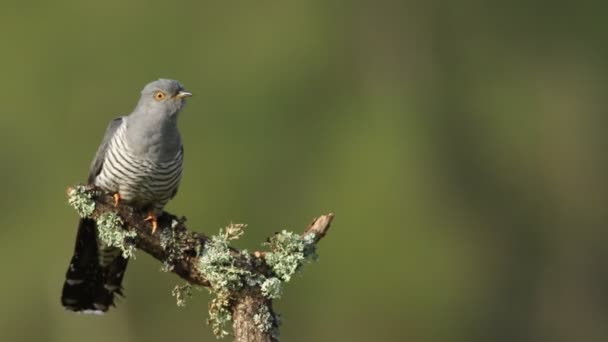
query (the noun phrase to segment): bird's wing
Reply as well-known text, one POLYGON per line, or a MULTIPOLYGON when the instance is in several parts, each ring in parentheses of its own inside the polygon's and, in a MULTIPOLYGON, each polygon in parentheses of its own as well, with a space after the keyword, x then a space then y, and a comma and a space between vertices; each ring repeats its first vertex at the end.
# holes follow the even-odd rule
POLYGON ((106 130, 105 134, 96 154, 90 167, 88 179, 88 183, 90 184, 94 183, 96 176, 100 173, 105 159, 105 155, 109 144, 111 140, 118 128, 122 125, 124 121, 124 117, 118 117, 111 121, 106 130))

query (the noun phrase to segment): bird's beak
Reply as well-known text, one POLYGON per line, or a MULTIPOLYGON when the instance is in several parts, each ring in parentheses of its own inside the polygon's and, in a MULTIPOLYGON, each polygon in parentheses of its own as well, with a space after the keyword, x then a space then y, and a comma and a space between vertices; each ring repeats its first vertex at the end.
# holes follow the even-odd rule
POLYGON ((185 91, 179 91, 177 95, 174 96, 180 99, 190 97, 192 96, 192 93, 185 91))

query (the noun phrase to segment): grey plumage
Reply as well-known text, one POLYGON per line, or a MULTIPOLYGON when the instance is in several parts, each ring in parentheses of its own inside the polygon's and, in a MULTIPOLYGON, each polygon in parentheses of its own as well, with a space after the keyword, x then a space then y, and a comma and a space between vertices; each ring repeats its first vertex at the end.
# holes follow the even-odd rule
MULTIPOLYGON (((107 191, 119 194, 122 200, 137 208, 159 214, 168 201, 176 194, 182 175, 183 148, 177 124, 178 114, 191 94, 185 91, 180 83, 174 80, 160 79, 145 86, 137 105, 130 115, 114 119, 109 125, 90 168, 88 182, 96 185, 107 191)), ((62 303, 68 310, 103 312, 113 303, 114 293, 121 294, 121 283, 127 263, 118 249, 101 245, 97 238, 95 222, 88 219, 82 219, 79 225, 74 255, 67 273, 62 295, 62 303)))
MULTIPOLYGON (((181 144, 173 150, 168 150, 162 153, 151 154, 146 151, 138 151, 130 146, 138 146, 147 145, 151 149, 163 145, 162 138, 157 141, 153 139, 144 140, 140 143, 129 143, 129 137, 133 126, 138 127, 138 123, 128 117, 123 119, 113 135, 104 154, 104 166, 94 180, 95 184, 106 190, 119 193, 122 200, 126 201, 132 204, 150 209, 159 210, 173 197, 178 187, 182 172, 182 151, 181 144)), ((179 139, 178 135, 173 139, 179 139)))

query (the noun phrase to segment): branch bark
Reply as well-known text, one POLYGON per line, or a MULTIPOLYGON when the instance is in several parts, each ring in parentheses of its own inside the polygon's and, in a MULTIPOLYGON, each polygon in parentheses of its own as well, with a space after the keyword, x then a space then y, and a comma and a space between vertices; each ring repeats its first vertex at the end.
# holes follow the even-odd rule
POLYGON ((240 341, 271 342, 278 341, 278 334, 279 324, 278 319, 272 308, 272 300, 265 298, 258 289, 249 289, 240 293, 233 306, 232 312, 233 326, 235 341, 240 341), (259 318, 256 319, 256 315, 260 315, 260 312, 266 311, 271 325, 268 329, 260 329, 259 318))
MULTIPOLYGON (((151 224, 145 220, 146 213, 135 210, 131 207, 122 203, 115 207, 113 197, 99 190, 90 187, 86 190, 93 195, 92 199, 95 203, 95 209, 88 217, 96 219, 105 214, 116 213, 124 222, 123 228, 136 231, 136 236, 133 241, 137 249, 141 250, 163 263, 171 263, 171 271, 190 284, 207 287, 211 287, 210 280, 200 270, 199 264, 202 251, 211 239, 207 236, 188 229, 185 224, 186 220, 165 211, 158 219, 158 231, 153 235, 151 231, 151 224), (163 240, 167 233, 177 238, 173 239, 178 245, 167 249, 167 242, 163 240)), ((261 342, 278 341, 279 321, 272 308, 272 300, 264 296, 261 290, 260 284, 248 285, 230 294, 230 310, 232 315, 234 340, 238 342, 261 342)), ((276 276, 265 261, 266 252, 260 251, 245 255, 237 249, 230 247, 230 253, 236 262, 236 267, 240 267, 254 275, 261 275, 264 279, 276 276)), ((335 215, 331 213, 316 218, 303 232, 302 237, 314 232, 314 243, 319 242, 326 234, 335 215)))

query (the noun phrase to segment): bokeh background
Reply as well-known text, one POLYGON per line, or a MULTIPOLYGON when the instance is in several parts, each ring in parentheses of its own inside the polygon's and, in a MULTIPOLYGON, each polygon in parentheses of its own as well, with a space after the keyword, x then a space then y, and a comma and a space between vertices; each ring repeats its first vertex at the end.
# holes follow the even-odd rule
POLYGON ((201 292, 183 308, 176 307, 170 289, 181 282, 175 275, 159 272, 160 264, 142 252, 130 266, 125 280, 126 298, 104 317, 71 314, 60 307, 59 295, 74 242, 77 216, 66 204, 65 187, 85 181, 87 169, 109 120, 132 110, 145 83, 160 77, 179 79, 194 94, 179 121, 186 148, 186 171, 179 195, 167 209, 188 217, 190 226, 210 234, 231 221, 249 223, 247 234, 238 246, 252 248, 279 229, 303 230, 314 216, 332 211, 337 215, 332 231, 319 247, 320 259, 289 284, 276 306, 283 316, 283 341, 608 341, 608 182, 607 125, 608 55, 606 10, 602 2, 488 1, 299 1, 25 1, 5 0, 0 13, 0 177, 2 184, 0 227, 0 341, 214 341, 206 322, 208 294, 201 292))

